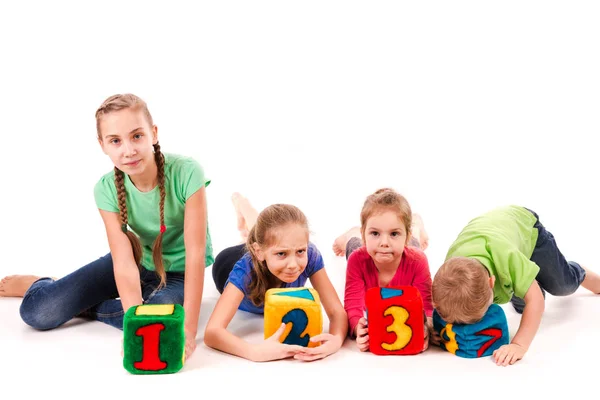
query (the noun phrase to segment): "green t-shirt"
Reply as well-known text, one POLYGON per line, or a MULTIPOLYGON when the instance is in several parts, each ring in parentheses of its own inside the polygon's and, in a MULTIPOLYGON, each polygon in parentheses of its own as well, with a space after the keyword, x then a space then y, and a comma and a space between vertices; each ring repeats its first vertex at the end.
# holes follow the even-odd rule
MULTIPOLYGON (((166 271, 179 272, 185 271, 184 218, 185 204, 187 199, 204 186, 208 186, 210 182, 205 176, 203 169, 194 159, 173 154, 163 153, 165 158, 165 195, 164 214, 166 230, 163 237, 163 260, 166 271)), ((160 192, 158 186, 148 192, 141 192, 134 185, 126 173, 124 179, 125 185, 129 227, 138 235, 143 247, 142 265, 149 270, 156 270, 152 257, 152 246, 160 230, 160 219, 159 210, 160 192)), ((95 186, 94 190, 95 200, 99 209, 119 213, 118 202, 113 170, 102 177, 95 186)), ((211 238, 207 220, 205 263, 208 268, 214 261, 211 238)))
POLYGON ((517 297, 523 298, 539 271, 539 266, 530 260, 537 241, 538 231, 534 226, 537 218, 525 208, 517 206, 507 206, 498 208, 471 220, 458 236, 447 253, 446 260, 452 257, 460 256, 474 258, 480 261, 496 279, 494 289, 494 303, 503 304, 509 302, 514 292, 517 297))

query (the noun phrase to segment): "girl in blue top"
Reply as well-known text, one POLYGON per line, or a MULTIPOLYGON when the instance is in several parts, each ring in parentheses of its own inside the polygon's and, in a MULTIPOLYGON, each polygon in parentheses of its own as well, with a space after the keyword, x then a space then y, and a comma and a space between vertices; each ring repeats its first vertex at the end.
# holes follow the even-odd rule
POLYGON ((267 361, 291 357, 301 360, 310 361, 326 357, 340 349, 346 336, 347 328, 347 316, 339 298, 325 271, 322 257, 318 250, 309 240, 308 224, 305 215, 295 206, 284 204, 275 204, 268 207, 259 214, 250 206, 246 199, 236 194, 233 199, 239 214, 240 230, 247 232, 246 243, 226 249, 218 255, 213 266, 213 277, 218 290, 222 293, 207 324, 204 341, 210 347, 254 361, 267 361), (330 333, 324 333, 311 338, 311 342, 321 342, 320 346, 310 348, 279 343, 285 328, 285 323, 269 338, 258 344, 250 343, 227 331, 227 327, 238 309, 263 315, 266 290, 273 288, 302 287, 308 279, 318 293, 330 321, 330 333))

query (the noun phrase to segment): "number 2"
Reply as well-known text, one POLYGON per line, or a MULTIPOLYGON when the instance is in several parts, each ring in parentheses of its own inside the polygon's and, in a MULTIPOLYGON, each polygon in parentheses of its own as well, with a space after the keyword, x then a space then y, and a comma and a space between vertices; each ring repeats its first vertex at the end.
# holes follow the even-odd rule
POLYGON ((310 337, 307 333, 301 336, 304 331, 308 325, 308 317, 305 311, 301 309, 292 309, 283 316, 282 322, 286 324, 288 323, 292 323, 292 327, 289 333, 283 342, 285 344, 293 344, 302 346, 307 347, 309 343, 310 337))

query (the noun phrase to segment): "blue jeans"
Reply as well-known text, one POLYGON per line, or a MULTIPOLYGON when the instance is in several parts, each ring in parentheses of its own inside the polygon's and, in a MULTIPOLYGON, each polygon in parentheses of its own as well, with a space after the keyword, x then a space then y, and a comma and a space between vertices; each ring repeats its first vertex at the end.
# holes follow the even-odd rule
MULTIPOLYGON (((537 264, 540 269, 535 279, 538 283, 544 296, 546 291, 555 296, 565 296, 574 293, 579 287, 583 281, 586 274, 584 269, 577 263, 573 261, 567 261, 558 248, 554 236, 539 222, 539 217, 535 212, 528 210, 535 216, 537 220, 534 226, 538 231, 538 237, 535 248, 530 259, 537 264)), ((522 313, 524 309, 525 303, 523 299, 513 296, 511 302, 518 313, 522 313)))
MULTIPOLYGON (((20 309, 20 315, 24 322, 35 329, 42 330, 53 329, 78 316, 94 319, 105 323, 119 329, 123 329, 123 319, 124 313, 115 282, 112 257, 110 253, 56 281, 50 278, 42 278, 33 283, 24 296, 20 309)), ((168 272, 166 286, 157 291, 160 280, 159 276, 153 271, 141 267, 140 276, 144 304, 183 304, 184 296, 184 273, 168 272)))

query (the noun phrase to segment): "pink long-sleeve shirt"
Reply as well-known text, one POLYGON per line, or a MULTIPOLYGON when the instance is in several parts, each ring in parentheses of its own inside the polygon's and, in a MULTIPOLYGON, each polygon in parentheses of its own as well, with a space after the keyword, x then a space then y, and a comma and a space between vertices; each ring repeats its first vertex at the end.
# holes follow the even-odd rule
MULTIPOLYGON (((374 262, 368 253, 365 246, 352 252, 347 263, 344 304, 349 320, 349 334, 354 337, 355 328, 365 309, 365 298, 367 290, 374 287, 379 287, 379 272, 374 262)), ((386 287, 408 285, 416 287, 419 291, 423 300, 425 313, 429 318, 432 314, 433 308, 431 300, 432 280, 427 258, 421 250, 413 247, 405 247, 398 267, 394 276, 386 287)))

